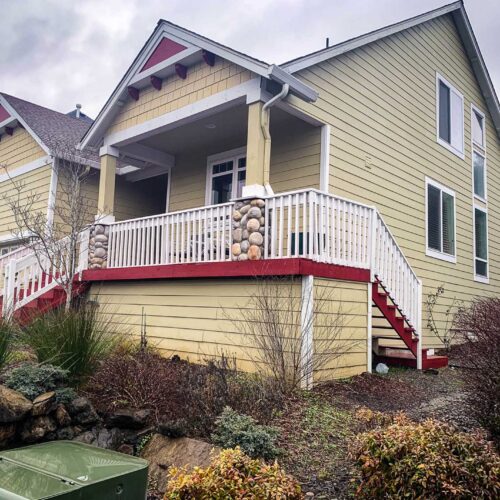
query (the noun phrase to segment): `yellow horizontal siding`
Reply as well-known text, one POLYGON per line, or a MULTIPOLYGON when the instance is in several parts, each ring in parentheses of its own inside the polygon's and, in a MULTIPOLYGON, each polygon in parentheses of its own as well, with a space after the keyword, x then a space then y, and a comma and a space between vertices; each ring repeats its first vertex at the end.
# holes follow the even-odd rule
POLYGON ((216 62, 212 67, 203 62, 188 67, 187 76, 184 81, 175 74, 163 80, 162 87, 160 91, 150 86, 140 91, 140 95, 137 101, 129 99, 117 115, 108 129, 107 134, 117 132, 176 110, 245 82, 254 77, 253 73, 241 67, 217 57, 216 62))
MULTIPOLYGON (((26 130, 19 127, 15 127, 12 137, 6 134, 2 135, 0 143, 0 167, 7 167, 9 172, 13 173, 17 168, 36 160, 46 155, 46 153, 26 130)), ((6 173, 0 169, 0 174, 6 173)))
POLYGON ((314 300, 316 316, 314 320, 314 330, 313 337, 315 341, 314 352, 319 353, 324 353, 327 358, 330 352, 331 360, 314 373, 314 382, 317 383, 334 378, 340 378, 365 372, 367 368, 367 337, 368 291, 366 283, 345 282, 323 278, 314 278, 314 300), (339 320, 342 327, 333 345, 320 339, 333 334, 328 327, 333 325, 331 315, 339 320))
POLYGON ((33 215, 41 212, 45 218, 47 213, 48 203, 48 196, 50 188, 50 182, 52 170, 51 165, 47 165, 16 177, 11 180, 6 180, 0 183, 0 237, 21 232, 20 230, 26 228, 20 228, 16 223, 14 215, 9 205, 9 200, 13 201, 20 206, 27 203, 30 204, 33 215), (13 183, 20 188, 19 194, 14 187, 13 183))
MULTIPOLYGON (((238 367, 243 370, 255 370, 256 350, 251 337, 246 333, 241 318, 242 311, 251 311, 254 307, 250 297, 260 293, 271 293, 278 287, 293 287, 285 292, 300 298, 300 282, 281 280, 270 288, 261 288, 257 280, 249 279, 224 279, 206 280, 197 280, 120 282, 96 284, 92 285, 91 294, 99 302, 102 313, 110 316, 119 330, 136 337, 140 335, 143 311, 145 316, 147 334, 150 344, 156 346, 166 355, 178 354, 193 361, 202 362, 211 357, 223 354, 237 358, 238 367)), ((351 344, 352 338, 360 340, 360 344, 353 348, 333 367, 329 365, 318 377, 336 376, 354 371, 360 372, 366 370, 366 285, 319 279, 314 292, 324 297, 322 314, 333 314, 340 308, 345 315, 345 328, 338 340, 339 344, 351 344), (320 292, 326 288, 332 292, 328 297, 320 292)), ((295 312, 294 317, 298 320, 301 312, 295 312)), ((318 329, 318 336, 325 329, 318 329)))
MULTIPOLYGON (((426 325, 425 303, 427 295, 443 283, 446 291, 436 308, 438 325, 444 327, 444 313, 454 297, 467 303, 474 296, 500 293, 500 200, 498 188, 500 179, 500 143, 480 90, 451 17, 445 16, 352 51, 299 72, 297 76, 320 91, 318 103, 307 105, 295 99, 294 104, 305 109, 324 122, 331 124, 330 191, 334 193, 377 206, 416 272, 424 283, 424 329, 426 325), (472 102, 486 114, 490 272, 490 285, 482 284, 473 280, 473 221, 470 107, 472 102), (456 229, 457 263, 453 264, 425 256, 425 176, 430 177, 456 192, 456 229), (436 142, 436 72, 440 73, 464 95, 464 129, 465 161, 461 159, 436 142)), ((440 344, 426 329, 425 346, 436 347, 440 344)))

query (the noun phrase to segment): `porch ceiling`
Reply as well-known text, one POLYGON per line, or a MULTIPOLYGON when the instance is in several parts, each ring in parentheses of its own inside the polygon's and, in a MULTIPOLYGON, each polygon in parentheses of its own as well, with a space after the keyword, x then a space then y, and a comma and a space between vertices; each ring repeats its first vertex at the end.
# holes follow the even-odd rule
MULTIPOLYGON (((212 154, 245 145, 247 141, 247 131, 248 109, 247 105, 240 105, 210 116, 163 133, 145 139, 139 144, 174 155, 182 154, 194 148, 206 150, 207 154, 212 154)), ((271 113, 271 135, 279 134, 283 129, 289 131, 306 126, 311 126, 298 118, 279 108, 272 108, 271 113)))

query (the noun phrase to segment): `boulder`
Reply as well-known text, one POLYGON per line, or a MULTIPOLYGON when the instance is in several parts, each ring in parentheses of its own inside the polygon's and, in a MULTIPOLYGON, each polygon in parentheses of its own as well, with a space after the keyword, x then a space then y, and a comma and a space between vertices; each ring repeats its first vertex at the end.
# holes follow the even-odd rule
POLYGON ((118 447, 117 451, 124 454, 133 455, 134 453, 134 448, 132 445, 128 444, 123 444, 118 447))
POLYGON ((64 427, 65 427, 71 424, 71 418, 64 405, 60 404, 59 404, 56 409, 55 414, 55 418, 59 426, 64 427))
POLYGON ((31 418, 26 421, 23 426, 20 433, 21 439, 24 442, 30 443, 38 441, 42 439, 48 434, 53 432, 58 428, 55 422, 50 416, 39 416, 37 417, 31 418))
POLYGON ((52 391, 40 395, 33 400, 33 406, 31 412, 32 416, 37 416, 46 415, 50 413, 55 410, 57 406, 56 397, 56 392, 52 391))
POLYGON ((11 424, 6 424, 0 425, 0 449, 5 447, 12 439, 15 436, 16 432, 16 424, 14 423, 9 423, 11 424))
POLYGON ((21 420, 31 411, 33 404, 20 393, 4 386, 0 384, 0 424, 16 422, 21 420))
POLYGON ((77 397, 71 401, 68 406, 68 410, 70 415, 75 423, 85 426, 93 424, 99 420, 97 413, 88 399, 83 397, 77 397))
POLYGON ((99 430, 96 440, 93 444, 101 448, 110 449, 117 449, 123 440, 123 436, 120 430, 116 427, 111 429, 103 428, 99 430))
POLYGON ((151 412, 146 409, 140 410, 122 409, 118 410, 108 418, 107 423, 108 425, 124 429, 139 429, 147 425, 151 412))
POLYGON ((95 434, 91 431, 85 431, 77 436, 74 440, 74 441, 81 442, 86 444, 90 444, 93 443, 96 438, 95 434))
POLYGON ((157 484, 158 491, 164 492, 166 488, 167 478, 166 472, 170 466, 186 466, 189 470, 196 466, 201 467, 207 467, 210 463, 210 459, 213 453, 218 454, 221 450, 205 442, 185 437, 177 438, 169 438, 159 434, 154 434, 141 453, 141 457, 148 460, 150 476, 157 484))
POLYGON ((56 435, 58 440, 72 440, 75 436, 75 434, 72 428, 68 426, 69 427, 63 427, 57 430, 56 435))

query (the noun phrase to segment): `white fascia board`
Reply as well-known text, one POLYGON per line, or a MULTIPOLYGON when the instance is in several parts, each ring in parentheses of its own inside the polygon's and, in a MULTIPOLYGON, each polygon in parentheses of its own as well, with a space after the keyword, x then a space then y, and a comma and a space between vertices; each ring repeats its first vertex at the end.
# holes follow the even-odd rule
POLYGON ((7 180, 12 179, 29 172, 37 169, 51 164, 52 160, 51 156, 45 156, 31 162, 21 166, 17 168, 13 171, 9 173, 4 173, 0 174, 0 182, 3 182, 7 180))
POLYGON ((49 149, 34 132, 24 120, 0 93, 0 104, 10 113, 11 117, 15 117, 19 123, 21 123, 24 128, 33 138, 47 155, 50 155, 51 153, 49 149))
POLYGON ((491 116, 498 136, 500 137, 500 106, 499 101, 476 39, 465 9, 462 7, 453 13, 453 18, 471 64, 491 116))
POLYGON ((260 86, 260 78, 256 78, 196 102, 142 123, 114 133, 104 138, 104 144, 119 147, 136 142, 149 136, 157 134, 172 129, 189 122, 197 120, 202 117, 216 113, 228 108, 240 102, 244 103, 248 93, 260 86))
POLYGON ((315 102, 319 96, 318 92, 302 82, 280 67, 275 65, 271 65, 268 70, 268 77, 282 84, 288 84, 292 92, 299 97, 307 102, 315 102))
POLYGON ((13 116, 10 116, 1 122, 0 123, 0 130, 11 125, 15 124, 17 122, 17 118, 13 116))
POLYGON ((435 18, 462 8, 462 2, 459 1, 420 15, 371 32, 335 45, 331 47, 286 63, 279 66, 292 74, 308 67, 370 43, 433 19, 435 18))

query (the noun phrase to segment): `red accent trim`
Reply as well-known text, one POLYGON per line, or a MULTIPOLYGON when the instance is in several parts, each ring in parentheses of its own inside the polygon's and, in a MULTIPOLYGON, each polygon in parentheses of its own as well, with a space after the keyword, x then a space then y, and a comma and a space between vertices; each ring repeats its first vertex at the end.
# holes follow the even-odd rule
POLYGON ((10 127, 5 127, 5 131, 7 135, 12 136, 14 131, 14 128, 10 127))
POLYGON ((154 50, 143 67, 142 66, 141 72, 146 70, 165 60, 186 49, 187 47, 167 38, 163 38, 154 50))
POLYGON ((128 95, 133 99, 136 101, 139 99, 139 94, 140 94, 138 89, 134 87, 130 86, 126 89, 128 90, 128 95))
POLYGON ((214 66, 215 62, 215 54, 212 53, 206 50, 203 50, 202 52, 202 56, 206 64, 210 66, 214 66))
POLYGON ((182 79, 186 79, 187 75, 187 67, 179 63, 178 63, 176 64, 175 65, 175 70, 178 76, 182 79))
POLYGON ((152 75, 151 77, 150 75, 150 80, 153 87, 157 90, 161 90, 162 86, 162 79, 156 76, 152 75))
POLYGON ((4 121, 5 120, 11 116, 5 108, 1 105, 0 106, 0 122, 4 121))
POLYGON ((83 271, 83 281, 110 281, 133 280, 162 279, 204 278, 277 276, 310 275, 321 277, 350 281, 369 282, 370 278, 369 270, 355 268, 330 264, 318 263, 302 258, 287 258, 281 259, 237 262, 193 263, 115 269, 93 270, 83 271))

